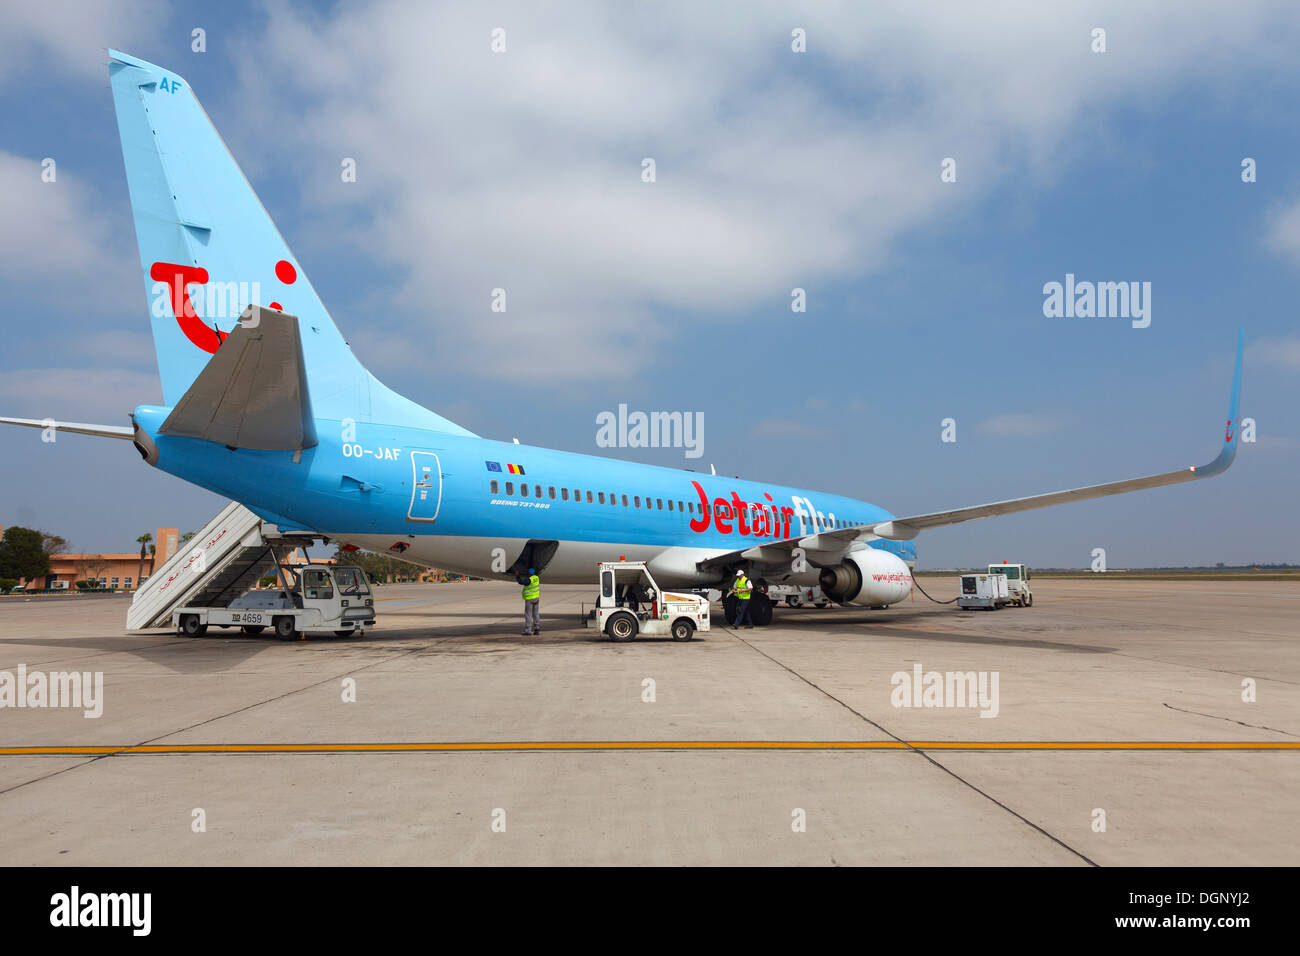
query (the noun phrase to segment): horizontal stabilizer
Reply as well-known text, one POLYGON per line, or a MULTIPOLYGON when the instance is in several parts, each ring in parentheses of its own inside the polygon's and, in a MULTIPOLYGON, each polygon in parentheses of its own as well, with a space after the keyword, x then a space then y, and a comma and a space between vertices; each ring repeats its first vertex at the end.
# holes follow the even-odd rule
POLYGON ((123 426, 95 425, 82 423, 60 422, 49 419, 39 420, 5 417, 0 417, 0 424, 9 424, 41 429, 53 428, 57 432, 62 432, 130 440, 134 438, 135 431, 133 427, 123 426))
POLYGON ((235 326, 160 427, 161 434, 179 437, 198 438, 241 449, 260 450, 299 450, 317 445, 297 316, 253 305, 246 309, 235 326))

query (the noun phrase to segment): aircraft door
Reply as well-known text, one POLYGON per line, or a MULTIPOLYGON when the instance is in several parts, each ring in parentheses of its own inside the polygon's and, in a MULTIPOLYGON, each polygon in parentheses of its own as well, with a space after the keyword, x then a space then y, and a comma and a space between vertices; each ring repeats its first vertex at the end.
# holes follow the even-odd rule
POLYGON ((413 472, 412 496, 407 518, 408 521, 433 523, 436 519, 439 510, 442 488, 442 478, 438 456, 434 452, 411 452, 413 472))

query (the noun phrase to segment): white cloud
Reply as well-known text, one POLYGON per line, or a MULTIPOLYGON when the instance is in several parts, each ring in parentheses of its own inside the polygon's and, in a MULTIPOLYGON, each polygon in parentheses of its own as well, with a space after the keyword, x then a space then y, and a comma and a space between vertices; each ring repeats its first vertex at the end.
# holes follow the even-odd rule
POLYGON ((314 223, 295 244, 346 242, 390 266, 398 278, 384 296, 393 330, 432 348, 433 372, 477 359, 483 376, 520 381, 621 378, 675 358, 674 342, 722 333, 703 324, 752 311, 787 317, 791 287, 845 280, 885 267, 899 237, 964 213, 1010 175, 1058 176, 1110 106, 1147 107, 1188 82, 1213 91, 1216 78, 1268 64, 1289 72, 1298 11, 1279 2, 1238 9, 1209 2, 1130 4, 1115 0, 1078 11, 1047 3, 937 5, 918 17, 912 4, 830 4, 796 11, 778 2, 739 6, 567 4, 563 6, 381 3, 337 6, 327 15, 279 3, 245 58, 238 126, 224 130, 252 175, 290 163, 314 223), (791 54, 788 35, 795 24, 808 30, 809 54, 791 54), (496 286, 508 290, 509 313, 490 313, 487 297, 496 286), (949 155, 958 161, 958 184, 940 184, 939 162, 949 155), (358 182, 341 184, 337 167, 343 156, 357 159, 358 182), (1110 53, 1090 52, 1090 30, 1106 25, 1110 53), (489 51, 490 30, 506 28, 508 53, 489 51), (641 159, 656 159, 658 182, 641 183, 641 159))
POLYGON ((1252 364, 1256 362, 1279 367, 1292 371, 1300 371, 1300 337, 1279 338, 1263 338, 1253 343, 1246 351, 1246 360, 1252 364))
POLYGON ((41 0, 37 2, 13 2, 0 5, 0 78, 7 78, 9 74, 32 74, 34 88, 42 87, 49 78, 70 73, 86 78, 103 79, 107 70, 107 48, 121 44, 127 36, 138 46, 153 44, 166 27, 169 12, 162 0, 134 0, 130 3, 114 3, 101 0, 41 0))
POLYGON ((1300 199, 1294 202, 1275 207, 1269 217, 1267 228, 1266 241, 1271 248, 1300 265, 1300 199))
POLYGON ((59 420, 101 424, 126 424, 131 411, 139 404, 162 404, 161 387, 156 373, 114 368, 37 368, 7 371, 0 378, 0 406, 8 416, 40 419, 47 417, 59 420))
POLYGON ((1059 420, 1046 416, 1036 416, 1024 414, 1002 414, 982 421, 976 427, 979 432, 999 437, 1034 437, 1052 433, 1061 430, 1062 424, 1059 420))
POLYGON ((27 158, 0 150, 0 223, 0 279, 12 280, 25 290, 37 290, 40 301, 52 310, 75 309, 75 318, 83 319, 129 311, 137 315, 141 310, 142 279, 133 236, 120 225, 108 222, 93 191, 56 164, 54 182, 43 182, 41 159, 27 158))

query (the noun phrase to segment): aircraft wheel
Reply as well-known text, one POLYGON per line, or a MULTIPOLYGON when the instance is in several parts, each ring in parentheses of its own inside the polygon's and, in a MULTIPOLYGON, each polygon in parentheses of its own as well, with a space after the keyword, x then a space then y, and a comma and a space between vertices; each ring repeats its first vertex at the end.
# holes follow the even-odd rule
POLYGON ((206 633, 207 626, 201 623, 198 615, 191 614, 182 616, 180 623, 180 629, 182 634, 188 637, 194 638, 201 637, 206 633))
POLYGON ((722 605, 726 622, 729 626, 735 621, 737 616, 739 599, 734 595, 727 595, 722 598, 722 605))
POLYGON ((755 595, 751 600, 750 612, 752 621, 756 627, 764 627, 771 624, 773 617, 773 602, 764 595, 755 595))
POLYGON ((631 641, 636 637, 638 629, 638 623, 635 617, 629 613, 623 612, 612 615, 607 621, 605 630, 607 635, 614 641, 619 642, 631 641))
POLYGON ((695 629, 694 623, 684 619, 680 619, 673 624, 671 631, 672 638, 676 641, 688 641, 692 640, 695 629))
POLYGON ((265 629, 265 625, 245 625, 240 628, 245 634, 252 635, 257 635, 263 632, 265 629))
POLYGON ((292 640, 297 637, 297 633, 295 625, 295 619, 291 616, 279 616, 274 619, 273 623, 276 635, 280 640, 292 640))
POLYGON ((824 609, 830 606, 830 602, 817 602, 815 606, 819 609, 824 609))

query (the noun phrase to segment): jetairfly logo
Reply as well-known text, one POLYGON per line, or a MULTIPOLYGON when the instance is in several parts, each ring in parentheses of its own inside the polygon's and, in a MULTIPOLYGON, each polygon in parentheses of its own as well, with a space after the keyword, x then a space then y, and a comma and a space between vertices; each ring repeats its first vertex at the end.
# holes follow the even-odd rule
POLYGON ((103 714, 103 672, 28 672, 25 664, 19 664, 16 674, 9 671, 0 671, 0 708, 83 708, 83 717, 95 720, 103 714))
POLYGON ((622 447, 685 448, 684 457, 697 460, 703 453, 704 412, 655 411, 648 413, 641 411, 628 412, 628 406, 621 402, 616 413, 604 410, 596 415, 596 445, 603 448, 622 447))
POLYGON ((737 533, 742 536, 767 537, 783 540, 792 537, 792 530, 799 536, 835 528, 836 520, 833 512, 824 513, 816 509, 811 500, 805 497, 791 496, 791 506, 778 505, 770 493, 764 493, 765 501, 744 502, 736 491, 732 491, 730 498, 718 496, 711 501, 699 481, 691 481, 699 501, 697 517, 691 519, 690 526, 694 532, 703 533, 713 528, 723 535, 737 533))
POLYGON ((922 665, 918 661, 911 672, 899 671, 892 674, 891 683, 894 688, 891 694, 891 704, 897 708, 930 708, 979 707, 981 718, 993 718, 999 714, 999 688, 1000 672, 952 672, 922 671, 922 665))
POLYGON ((151 929, 151 893, 82 893, 77 885, 73 885, 68 893, 56 893, 51 898, 50 924, 55 927, 131 927, 134 936, 149 936, 151 929))
POLYGON ((1042 289, 1044 296, 1043 315, 1050 318, 1131 318, 1132 328, 1147 328, 1151 322, 1151 282, 1076 282, 1074 273, 1067 273, 1064 284, 1054 281, 1046 283, 1042 289))

